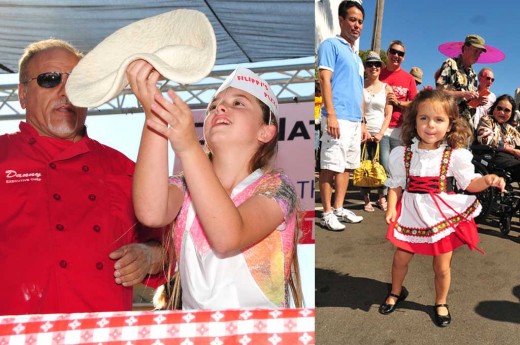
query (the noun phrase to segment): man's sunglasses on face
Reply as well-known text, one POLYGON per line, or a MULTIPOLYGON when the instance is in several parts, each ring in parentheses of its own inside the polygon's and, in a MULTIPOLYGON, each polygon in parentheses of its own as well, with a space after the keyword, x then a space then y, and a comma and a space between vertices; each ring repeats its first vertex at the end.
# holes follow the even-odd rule
POLYGON ((401 51, 391 48, 390 47, 389 51, 391 54, 396 55, 396 53, 399 57, 403 57, 405 56, 405 52, 401 51))
POLYGON ((57 72, 47 72, 40 74, 36 77, 30 79, 23 83, 27 84, 31 81, 36 79, 38 85, 43 88, 53 88, 57 86, 62 82, 64 73, 65 74, 70 76, 70 72, 63 72, 65 73, 57 72))

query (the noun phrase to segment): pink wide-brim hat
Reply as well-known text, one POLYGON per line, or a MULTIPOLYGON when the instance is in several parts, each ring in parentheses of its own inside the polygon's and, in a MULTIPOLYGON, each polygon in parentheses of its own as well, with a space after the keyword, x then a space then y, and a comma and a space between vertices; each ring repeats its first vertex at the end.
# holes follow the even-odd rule
MULTIPOLYGON (((476 63, 486 64, 487 63, 496 63, 501 61, 505 59, 505 54, 499 49, 486 44, 485 43, 486 52, 482 52, 479 58, 476 63)), ((464 42, 446 42, 448 43, 441 44, 438 48, 439 52, 448 57, 452 58, 456 57, 462 53, 462 47, 464 44, 464 42)))

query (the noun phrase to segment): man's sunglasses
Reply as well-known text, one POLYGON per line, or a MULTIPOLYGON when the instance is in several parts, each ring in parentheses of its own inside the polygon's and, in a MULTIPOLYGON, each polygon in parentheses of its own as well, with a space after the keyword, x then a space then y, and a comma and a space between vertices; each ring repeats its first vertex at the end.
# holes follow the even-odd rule
POLYGON ((374 67, 378 67, 378 68, 382 66, 381 63, 377 62, 367 62, 366 65, 367 68, 374 67))
POLYGON ((489 81, 493 82, 496 80, 494 78, 490 77, 485 77, 483 78, 489 81))
POLYGON ((62 82, 64 74, 69 75, 71 74, 68 72, 60 73, 62 72, 46 72, 41 74, 40 74, 36 77, 29 79, 23 84, 27 84, 31 81, 36 79, 38 85, 43 88, 53 88, 57 86, 62 82))
POLYGON ((405 52, 401 51, 391 48, 390 47, 389 51, 391 54, 396 55, 396 54, 401 57, 404 57, 405 56, 405 52))

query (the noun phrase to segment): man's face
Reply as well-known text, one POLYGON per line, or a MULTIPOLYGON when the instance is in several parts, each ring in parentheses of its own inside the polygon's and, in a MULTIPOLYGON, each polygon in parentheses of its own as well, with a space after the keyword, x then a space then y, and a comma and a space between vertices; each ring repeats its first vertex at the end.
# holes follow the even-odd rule
POLYGON ((341 36, 347 40, 351 45, 360 37, 363 27, 363 20, 364 22, 363 13, 359 9, 355 7, 351 7, 346 11, 345 18, 339 17, 339 22, 341 30, 341 36))
POLYGON ((470 66, 477 62, 480 56, 483 51, 482 49, 472 46, 474 45, 464 46, 463 56, 463 60, 465 61, 467 66, 470 66))
POLYGON ((479 84, 483 85, 485 87, 483 88, 489 89, 494 81, 494 76, 493 72, 485 69, 479 77, 479 84))
POLYGON ((387 52, 388 62, 387 69, 391 71, 394 71, 400 68, 405 56, 405 48, 399 44, 392 44, 394 45, 390 46, 387 52))
MULTIPOLYGON (((51 88, 46 88, 39 86, 36 78, 24 84, 19 85, 19 93, 20 103, 23 109, 26 109, 26 116, 27 122, 35 128, 40 135, 48 136, 61 139, 78 141, 81 137, 81 133, 85 123, 87 109, 75 107, 70 103, 65 93, 65 84, 68 79, 68 74, 62 74, 62 82, 55 87, 51 88)), ((73 53, 61 48, 53 48, 37 54, 30 60, 27 66, 27 74, 30 79, 34 78, 43 73, 50 72, 70 73, 80 60, 73 53)))

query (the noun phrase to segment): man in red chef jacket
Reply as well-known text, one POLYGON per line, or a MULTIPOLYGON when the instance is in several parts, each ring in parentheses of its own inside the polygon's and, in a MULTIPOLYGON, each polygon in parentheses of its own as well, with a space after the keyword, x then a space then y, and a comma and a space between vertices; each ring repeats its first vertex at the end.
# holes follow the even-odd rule
POLYGON ((1 280, 0 315, 115 311, 132 309, 132 286, 143 281, 153 286, 162 283, 163 251, 159 240, 161 236, 159 229, 141 229, 135 218, 132 204, 131 191, 134 163, 119 152, 88 137, 85 125, 87 109, 73 106, 65 93, 65 84, 70 73, 82 57, 81 53, 64 41, 51 39, 34 43, 27 47, 19 63, 19 96, 21 107, 26 110, 26 121, 20 123, 19 132, 0 136, 0 274, 1 280))

